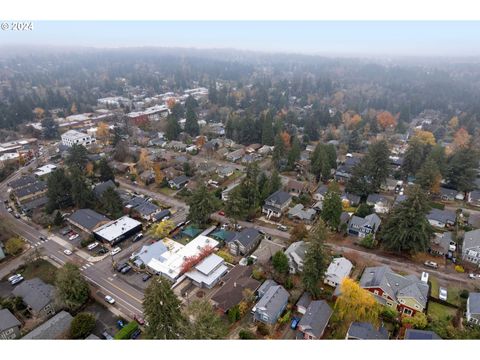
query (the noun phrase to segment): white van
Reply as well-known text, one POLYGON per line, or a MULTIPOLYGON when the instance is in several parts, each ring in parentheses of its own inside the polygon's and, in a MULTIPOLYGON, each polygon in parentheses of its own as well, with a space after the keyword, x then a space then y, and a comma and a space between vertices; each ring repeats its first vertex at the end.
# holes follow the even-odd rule
POLYGON ((426 272, 422 272, 421 277, 421 281, 425 283, 428 283, 429 275, 430 274, 426 272))

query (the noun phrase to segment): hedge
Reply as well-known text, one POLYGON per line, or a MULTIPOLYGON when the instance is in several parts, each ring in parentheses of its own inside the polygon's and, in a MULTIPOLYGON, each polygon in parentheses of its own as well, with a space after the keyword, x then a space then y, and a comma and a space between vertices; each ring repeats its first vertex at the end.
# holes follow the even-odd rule
POLYGON ((137 330, 139 326, 137 322, 135 321, 131 321, 133 322, 130 322, 121 329, 115 334, 114 339, 130 339, 131 335, 137 330))

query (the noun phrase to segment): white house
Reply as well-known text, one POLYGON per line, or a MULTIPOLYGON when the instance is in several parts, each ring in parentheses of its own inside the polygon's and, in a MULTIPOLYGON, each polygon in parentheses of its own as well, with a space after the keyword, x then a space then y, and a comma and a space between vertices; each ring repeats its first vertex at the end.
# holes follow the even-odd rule
POLYGON ((330 264, 325 274, 324 283, 329 285, 333 287, 337 287, 342 282, 344 278, 349 276, 353 268, 353 264, 347 259, 343 257, 335 258, 330 264))
POLYGON ((62 143, 62 144, 66 146, 71 147, 76 144, 86 146, 95 143, 96 139, 87 134, 80 132, 76 130, 68 130, 68 131, 61 135, 62 143))

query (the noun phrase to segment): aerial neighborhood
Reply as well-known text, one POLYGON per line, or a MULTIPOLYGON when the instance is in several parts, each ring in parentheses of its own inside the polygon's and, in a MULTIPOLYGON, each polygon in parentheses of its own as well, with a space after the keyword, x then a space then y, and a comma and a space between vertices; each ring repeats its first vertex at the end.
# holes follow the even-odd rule
POLYGON ((290 58, 294 66, 280 65, 265 55, 244 64, 220 58, 154 54, 136 59, 126 57, 122 66, 110 60, 108 51, 93 62, 87 53, 69 61, 92 71, 67 73, 56 68, 48 58, 0 60, 0 98, 7 100, 0 107, 8 115, 0 118, 0 198, 0 339, 242 339, 351 340, 480 339, 480 133, 472 99, 449 94, 452 87, 472 70, 453 72, 444 91, 425 90, 417 95, 418 68, 356 65, 341 61, 335 66, 322 60, 318 68, 301 58, 290 58), (15 80, 16 62, 23 62, 24 78, 15 80), (407 73, 400 87, 398 70, 407 73), (362 81, 372 71, 376 80, 362 81))

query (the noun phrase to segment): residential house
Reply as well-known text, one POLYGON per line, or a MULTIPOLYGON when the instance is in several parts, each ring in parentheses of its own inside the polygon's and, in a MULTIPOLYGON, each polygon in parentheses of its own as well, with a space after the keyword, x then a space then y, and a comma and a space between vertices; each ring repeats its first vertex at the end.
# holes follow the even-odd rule
POLYGON ((480 265, 480 229, 476 229, 471 231, 465 232, 463 240, 462 253, 462 260, 466 261, 476 265, 480 265))
POLYGON ((272 194, 266 199, 264 204, 262 208, 262 212, 266 214, 268 218, 272 217, 280 218, 287 209, 292 200, 292 198, 290 194, 282 190, 278 190, 272 194))
POLYGON ((269 154, 273 151, 273 146, 264 145, 259 149, 257 151, 259 155, 265 156, 269 154))
POLYGON ((219 176, 223 178, 227 178, 233 175, 233 174, 235 170, 233 167, 229 166, 219 166, 216 171, 219 176))
POLYGON ((67 311, 62 311, 57 314, 45 322, 23 337, 22 339, 27 340, 50 340, 66 338, 68 335, 73 318, 67 311))
POLYGON ((348 233, 355 236, 362 238, 370 234, 375 235, 379 228, 381 224, 381 219, 375 214, 371 214, 363 218, 355 215, 351 217, 348 223, 348 233))
POLYGON ((457 195, 458 195, 458 191, 457 191, 453 189, 449 189, 444 187, 440 187, 440 191, 439 196, 443 201, 454 201, 457 195))
POLYGON ((245 154, 245 150, 242 148, 238 149, 229 153, 225 156, 226 160, 233 162, 236 162, 242 158, 245 154))
POLYGON ((183 175, 176 177, 173 179, 168 181, 170 188, 177 190, 181 189, 182 188, 189 182, 189 178, 187 176, 183 175))
POLYGON ((360 202, 361 199, 360 196, 351 193, 345 192, 341 194, 342 205, 343 203, 344 207, 347 207, 358 206, 360 202))
POLYGON ((94 186, 93 190, 92 190, 94 195, 97 200, 101 198, 104 192, 110 188, 116 189, 116 185, 115 184, 112 180, 109 180, 105 182, 102 182, 94 186))
POLYGON ((171 166, 163 169, 162 170, 166 178, 166 179, 171 180, 181 175, 181 171, 178 170, 172 166, 171 166))
POLYGON ((298 204, 291 208, 288 212, 288 218, 293 220, 297 220, 303 222, 307 224, 311 224, 314 220, 316 216, 316 211, 312 208, 306 209, 302 204, 298 204))
POLYGON ((456 214, 454 211, 448 210, 442 210, 434 208, 426 215, 427 219, 431 225, 436 227, 441 228, 449 227, 454 225, 456 221, 456 214))
POLYGON ((39 180, 34 176, 30 175, 26 175, 19 178, 8 183, 8 186, 11 192, 28 186, 32 184, 37 182, 39 180))
POLYGON ((15 339, 20 336, 20 328, 21 324, 19 320, 7 309, 0 309, 0 339, 4 340, 15 339))
POLYGON ((443 233, 436 233, 434 238, 431 241, 431 249, 439 253, 438 255, 446 256, 450 253, 454 253, 456 251, 457 245, 455 241, 453 241, 453 232, 445 232, 443 233))
POLYGON ((252 266, 245 266, 237 265, 225 275, 220 283, 220 289, 215 293, 211 299, 211 301, 215 307, 217 309, 224 313, 240 303, 244 299, 246 291, 254 293, 260 287, 260 282, 252 278, 252 266))
POLYGON ((247 154, 243 156, 241 160, 241 163, 245 165, 250 164, 256 161, 257 159, 255 155, 256 154, 247 154))
POLYGON ((270 287, 279 285, 278 284, 278 283, 271 279, 266 279, 257 290, 256 294, 256 298, 259 299, 263 297, 270 288, 270 287))
POLYGON ((377 267, 369 267, 365 269, 360 280, 360 286, 365 289, 371 292, 379 303, 387 306, 397 311, 406 316, 413 316, 415 313, 424 311, 427 305, 429 285, 413 275, 403 276, 392 271, 390 267, 386 266, 379 266, 377 267))
POLYGON ((319 339, 323 336, 324 332, 333 313, 333 311, 325 300, 320 300, 318 301, 312 301, 308 307, 304 316, 303 316, 298 324, 298 331, 302 333, 304 339, 319 339))
POLYGON ((45 206, 48 202, 48 197, 46 196, 42 196, 40 197, 35 199, 24 203, 21 205, 22 210, 27 216, 31 216, 34 210, 39 209, 45 206))
POLYGON ((23 281, 23 282, 16 286, 12 292, 14 296, 21 297, 30 312, 36 317, 48 317, 56 313, 55 304, 55 287, 49 284, 44 283, 41 279, 37 278, 32 279, 23 281))
POLYGON ((126 213, 130 214, 133 218, 142 219, 146 221, 154 221, 154 216, 161 211, 161 208, 149 201, 143 198, 134 196, 130 199, 124 204, 126 213))
POLYGON ((211 289, 220 281, 221 277, 227 273, 228 269, 223 258, 215 254, 211 254, 205 258, 197 264, 192 267, 194 268, 186 273, 185 272, 185 276, 191 280, 193 284, 201 288, 211 289))
POLYGON ((299 196, 303 194, 306 190, 307 186, 305 183, 293 180, 289 180, 289 181, 286 186, 286 191, 290 193, 290 195, 295 196, 299 196))
POLYGON ((153 214, 153 216, 152 221, 155 222, 161 221, 168 216, 169 218, 171 215, 171 213, 169 209, 165 209, 153 214))
POLYGON ((249 254, 259 243, 263 236, 259 231, 253 228, 244 228, 240 233, 236 233, 234 238, 226 242, 229 249, 230 253, 236 256, 249 254))
POLYGON ((467 202, 471 205, 475 206, 480 207, 480 190, 474 190, 469 193, 468 192, 467 202))
POLYGON ((347 259, 343 257, 339 257, 334 259, 330 264, 325 274, 324 283, 329 285, 333 287, 340 285, 344 278, 349 276, 353 268, 353 264, 347 259))
POLYGON ((466 318, 468 322, 478 325, 480 324, 480 293, 476 292, 471 292, 467 300, 466 311, 466 318))
POLYGON ((366 203, 369 205, 374 206, 374 210, 375 212, 380 214, 384 214, 388 212, 390 208, 390 201, 385 197, 379 194, 370 194, 367 198, 366 203))
POLYGON ((25 202, 31 201, 38 198, 43 196, 48 191, 46 182, 42 181, 37 181, 24 187, 18 188, 12 191, 18 204, 21 204, 25 202))
POLYGON ((385 327, 381 326, 378 330, 370 323, 366 322, 352 322, 347 332, 346 337, 347 340, 388 340, 389 336, 388 331, 385 327))
POLYGON ((252 310, 254 316, 254 320, 257 321, 262 322, 268 325, 274 325, 288 304, 289 294, 281 285, 275 285, 270 287, 257 303, 252 310))
POLYGON ((441 339, 435 332, 431 331, 414 329, 410 328, 407 328, 406 330, 404 339, 407 340, 441 340, 441 339))
POLYGON ((111 219, 90 209, 78 209, 68 217, 66 220, 74 226, 91 235, 95 229, 104 224, 108 223, 111 219))
POLYGON ((292 274, 298 273, 303 271, 303 264, 306 254, 307 246, 304 241, 300 241, 292 243, 285 252, 289 262, 289 272, 292 274))
POLYGON ((295 308, 297 312, 303 315, 305 315, 309 306, 313 300, 311 296, 308 292, 305 291, 299 299, 295 305, 295 308))
POLYGON ((143 184, 148 185, 149 185, 155 182, 155 175, 154 171, 150 170, 146 170, 141 173, 139 177, 143 184))
POLYGON ((323 201, 328 190, 328 187, 329 186, 321 184, 323 185, 319 186, 313 195, 313 199, 317 201, 323 201))

